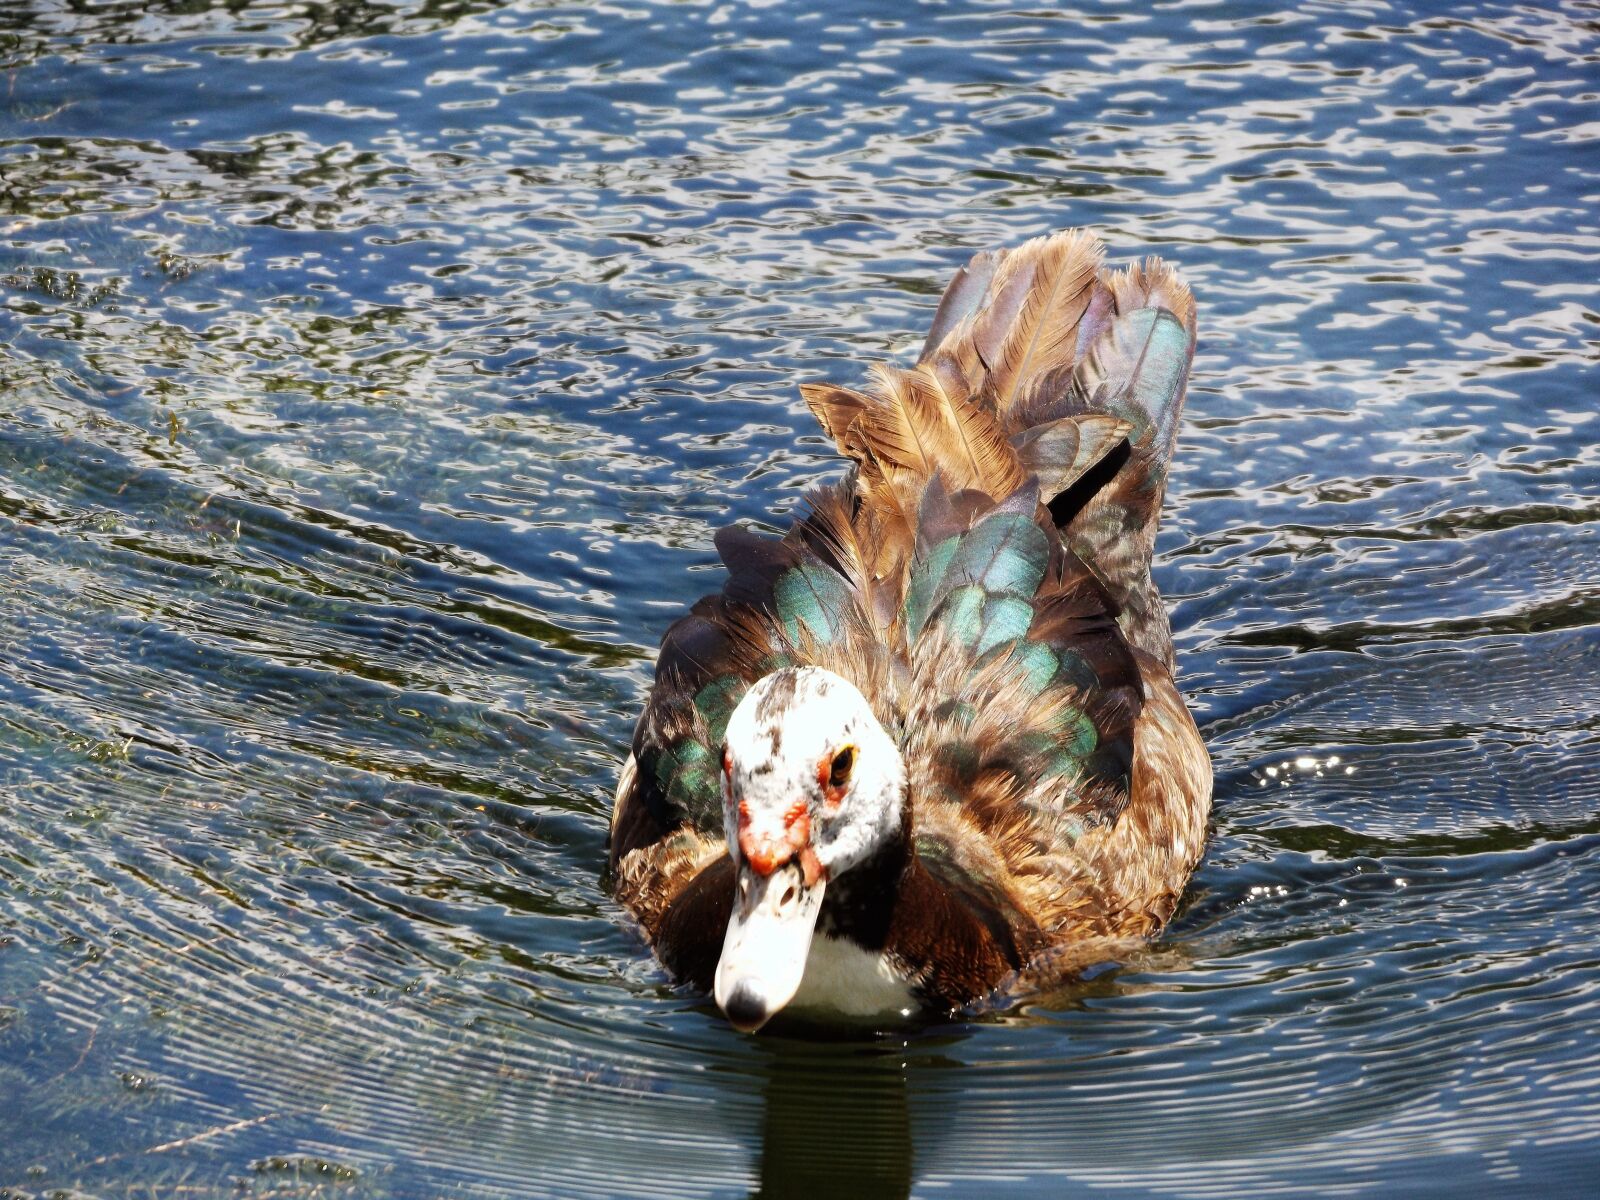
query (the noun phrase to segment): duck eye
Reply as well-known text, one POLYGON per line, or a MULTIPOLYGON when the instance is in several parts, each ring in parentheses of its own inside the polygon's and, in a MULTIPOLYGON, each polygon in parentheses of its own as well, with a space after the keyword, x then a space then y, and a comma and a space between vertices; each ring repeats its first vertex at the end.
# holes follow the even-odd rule
POLYGON ((855 761, 856 749, 853 745, 846 745, 835 754, 831 763, 828 782, 830 787, 836 789, 843 788, 848 781, 855 761))

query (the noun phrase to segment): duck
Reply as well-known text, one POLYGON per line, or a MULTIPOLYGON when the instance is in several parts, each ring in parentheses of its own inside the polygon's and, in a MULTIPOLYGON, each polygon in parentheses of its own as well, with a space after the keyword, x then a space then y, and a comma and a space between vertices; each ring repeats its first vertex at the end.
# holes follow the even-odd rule
POLYGON ((1154 543, 1195 349, 1196 302, 1176 271, 1157 257, 1112 270, 1094 233, 1073 228, 971 256, 945 289, 915 364, 874 364, 863 386, 805 382, 799 393, 848 466, 840 480, 812 488, 799 517, 781 538, 728 526, 713 538, 726 579, 668 628, 616 788, 607 851, 612 888, 674 980, 713 999, 734 1029, 754 1033, 779 1013, 842 1021, 948 1016, 1059 987, 1148 943, 1170 919, 1205 846, 1213 783, 1210 758, 1176 682, 1171 622, 1151 575, 1154 543))

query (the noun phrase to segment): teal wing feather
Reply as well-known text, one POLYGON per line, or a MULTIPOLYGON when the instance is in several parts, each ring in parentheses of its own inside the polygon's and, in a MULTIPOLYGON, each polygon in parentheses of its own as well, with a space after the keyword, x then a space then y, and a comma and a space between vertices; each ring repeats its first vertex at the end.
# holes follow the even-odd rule
POLYGON ((1193 332, 1169 310, 1147 306, 1122 314, 1099 340, 1074 377, 1071 405, 1083 413, 1105 415, 1129 426, 1122 452, 1107 454, 1050 502, 1051 513, 1075 553, 1093 566, 1122 614, 1122 626, 1132 642, 1171 667, 1173 660, 1169 622, 1149 573, 1171 457, 1174 449, 1194 347, 1193 332))
POLYGON ((1141 308, 1120 316, 1079 369, 1074 382, 1086 410, 1109 414, 1127 421, 1131 427, 1128 438, 1164 468, 1170 460, 1185 394, 1194 343, 1191 333, 1172 313, 1160 308, 1141 308))
POLYGON ((1034 519, 1036 487, 1031 481, 998 504, 970 491, 949 498, 937 478, 928 488, 918 515, 920 555, 915 560, 906 589, 903 618, 907 642, 914 645, 937 615, 939 629, 970 650, 987 649, 1005 639, 1000 630, 1014 628, 1021 615, 1019 604, 1026 604, 1041 583, 1050 560, 1050 538, 1034 519))
POLYGON ((976 523, 970 531, 941 540, 913 570, 905 608, 905 626, 908 640, 914 643, 931 625, 976 656, 1025 635, 1033 616, 1032 599, 1044 577, 1049 561, 1049 544, 1045 533, 1031 517, 999 510, 976 523))
POLYGON ((655 686, 635 730, 631 748, 636 767, 627 820, 612 831, 612 862, 637 846, 649 844, 685 825, 712 836, 721 833, 720 756, 728 720, 752 684, 764 675, 799 662, 843 640, 851 623, 861 623, 860 596, 835 565, 819 555, 799 533, 782 540, 766 538, 736 526, 718 532, 715 543, 729 573, 721 595, 706 597, 667 631, 657 661, 655 686))
MULTIPOLYGON (((932 708, 915 718, 914 746, 927 759, 917 777, 969 811, 992 809, 997 822, 1011 818, 1017 795, 1056 780, 1057 821, 1086 825, 1112 819, 1127 796, 1133 724, 1143 702, 1136 663, 1114 618, 1115 607, 1092 572, 1060 544, 1059 534, 1039 514, 1029 491, 1026 505, 1015 497, 993 506, 963 530, 928 539, 913 565, 903 607, 903 624, 913 667, 913 690, 937 699, 932 708)), ((942 514, 928 510, 923 520, 938 525, 942 514)))
POLYGON ((718 775, 721 739, 733 710, 769 660, 776 660, 783 652, 760 614, 716 596, 703 599, 667 631, 658 659, 655 686, 635 728, 631 749, 635 764, 632 794, 618 812, 628 818, 613 828, 611 852, 613 864, 631 850, 654 842, 684 825, 714 835, 722 823, 718 775))

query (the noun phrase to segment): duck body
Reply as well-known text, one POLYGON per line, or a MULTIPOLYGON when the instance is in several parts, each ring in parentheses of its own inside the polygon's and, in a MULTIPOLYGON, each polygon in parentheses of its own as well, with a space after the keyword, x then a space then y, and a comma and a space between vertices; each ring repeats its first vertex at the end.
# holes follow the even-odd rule
POLYGON ((947 289, 915 367, 876 367, 868 390, 807 384, 801 394, 852 467, 841 482, 812 491, 807 512, 780 541, 731 527, 716 537, 728 581, 669 629, 617 791, 609 852, 615 887, 672 974, 715 995, 734 1025, 754 1030, 781 1007, 859 1016, 952 1012, 994 995, 1047 988, 1150 937, 1168 920, 1203 849, 1211 794, 1211 763, 1174 682, 1170 625, 1150 575, 1151 553, 1194 348, 1195 308, 1187 288, 1157 259, 1118 273, 1102 268, 1099 240, 1075 230, 973 257, 947 289))

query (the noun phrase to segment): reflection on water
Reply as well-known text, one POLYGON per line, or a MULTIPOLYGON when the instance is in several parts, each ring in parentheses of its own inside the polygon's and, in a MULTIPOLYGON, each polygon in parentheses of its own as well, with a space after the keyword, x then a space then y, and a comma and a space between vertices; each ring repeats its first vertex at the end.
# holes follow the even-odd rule
POLYGON ((910 1195, 913 1179, 914 1154, 907 1087, 915 1069, 907 1060, 913 1053, 902 1045, 797 1046, 778 1039, 765 1046, 759 1182, 751 1191, 765 1200, 804 1200, 820 1195, 868 1194, 889 1197, 910 1195))
POLYGON ((1569 1191, 1600 1164, 1600 814, 1600 460, 1596 457, 1598 9, 1382 4, 1037 8, 705 4, 51 5, 0 0, 0 999, 0 1193, 454 1196, 1059 1194, 1065 1186, 1171 1193, 1569 1191), (662 629, 716 578, 710 531, 733 518, 780 525, 805 485, 838 469, 794 386, 916 350, 945 277, 973 248, 1087 224, 1124 260, 1155 251, 1179 261, 1201 300, 1201 344, 1159 563, 1189 691, 1219 770, 1213 846, 1169 935, 1145 957, 1059 995, 953 1026, 829 1040, 797 1028, 747 1040, 665 981, 606 894, 600 872, 611 786, 662 629))

